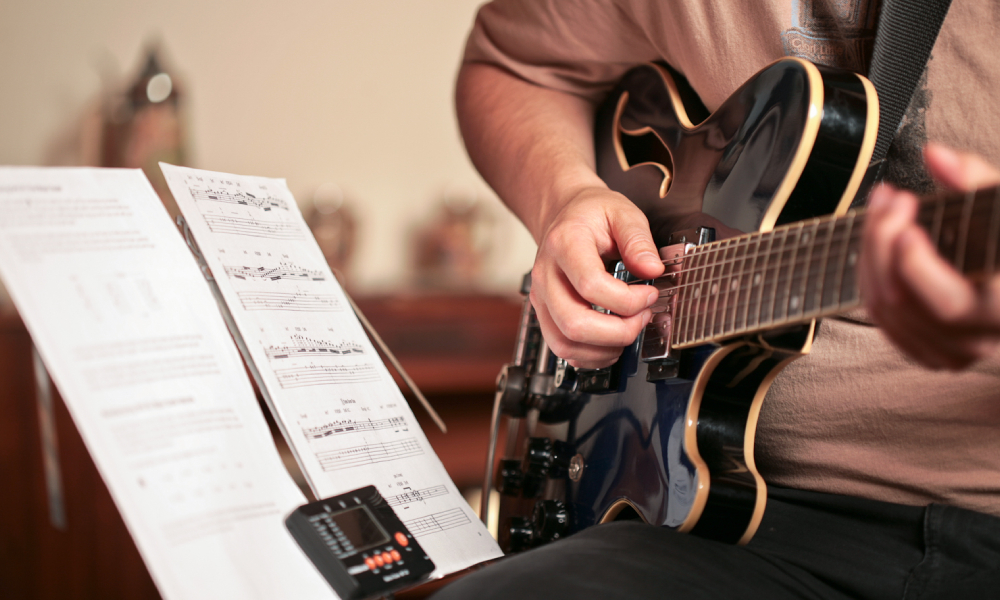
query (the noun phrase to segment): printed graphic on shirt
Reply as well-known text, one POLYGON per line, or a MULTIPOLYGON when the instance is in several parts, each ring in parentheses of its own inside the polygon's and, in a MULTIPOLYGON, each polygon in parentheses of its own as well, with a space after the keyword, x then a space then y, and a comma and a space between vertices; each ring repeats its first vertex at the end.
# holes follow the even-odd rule
POLYGON ((878 14, 878 2, 874 0, 792 0, 792 27, 781 34, 786 55, 804 58, 816 63, 848 69, 864 73, 867 69, 873 46, 878 14))

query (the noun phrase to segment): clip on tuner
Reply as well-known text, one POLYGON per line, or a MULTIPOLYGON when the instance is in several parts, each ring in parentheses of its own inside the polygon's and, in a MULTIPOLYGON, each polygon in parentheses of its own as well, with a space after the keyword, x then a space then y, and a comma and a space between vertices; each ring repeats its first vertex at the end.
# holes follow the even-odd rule
POLYGON ((346 600, 354 600, 384 595, 416 583, 430 574, 436 567, 373 485, 367 486, 348 493, 303 505, 291 513, 285 520, 286 527, 309 558, 340 597, 346 600))

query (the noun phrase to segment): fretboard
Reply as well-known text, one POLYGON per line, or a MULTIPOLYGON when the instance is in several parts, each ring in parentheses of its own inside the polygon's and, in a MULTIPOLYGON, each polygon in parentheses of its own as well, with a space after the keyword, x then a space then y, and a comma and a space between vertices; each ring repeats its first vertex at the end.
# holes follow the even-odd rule
MULTIPOLYGON (((780 227, 765 233, 755 233, 696 247, 682 257, 679 268, 652 283, 661 289, 661 303, 653 312, 662 311, 667 302, 676 297, 672 312, 671 347, 681 348, 799 323, 849 310, 860 305, 857 270, 865 212, 859 209, 840 217, 819 218, 780 227)), ((1000 187, 967 194, 942 196, 922 201, 917 218, 944 259, 966 275, 992 275, 1000 263, 1000 187)), ((645 335, 655 337, 661 330, 653 320, 645 335)))

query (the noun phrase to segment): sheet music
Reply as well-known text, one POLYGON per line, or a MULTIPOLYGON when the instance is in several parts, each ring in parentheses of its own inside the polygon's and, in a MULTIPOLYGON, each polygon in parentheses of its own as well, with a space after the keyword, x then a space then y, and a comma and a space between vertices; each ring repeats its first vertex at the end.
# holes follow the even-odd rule
POLYGON ((435 562, 438 577, 502 555, 494 540, 456 489, 414 418, 411 410, 366 335, 306 225, 284 180, 231 175, 160 164, 167 182, 220 289, 271 400, 277 418, 311 485, 320 498, 332 496, 366 485, 375 485, 435 562))
POLYGON ((282 465, 244 369, 202 274, 141 170, 0 168, 0 272, 164 599, 231 599, 336 598, 284 528, 283 518, 305 500, 282 465))

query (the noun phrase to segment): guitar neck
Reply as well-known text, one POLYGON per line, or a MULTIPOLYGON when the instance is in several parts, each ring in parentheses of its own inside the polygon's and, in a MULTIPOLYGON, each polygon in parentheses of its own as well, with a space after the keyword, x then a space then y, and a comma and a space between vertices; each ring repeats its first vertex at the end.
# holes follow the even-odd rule
MULTIPOLYGON (((814 219, 696 247, 682 258, 679 269, 652 282, 663 290, 660 296, 677 298, 672 308, 671 347, 682 348, 800 323, 845 311, 860 305, 857 270, 865 212, 859 209, 843 216, 814 219)), ((1000 263, 998 240, 1000 233, 1000 188, 991 188, 968 194, 939 196, 922 201, 917 218, 944 259, 969 276, 992 275, 1000 263)), ((646 336, 658 334, 655 317, 646 336)))

